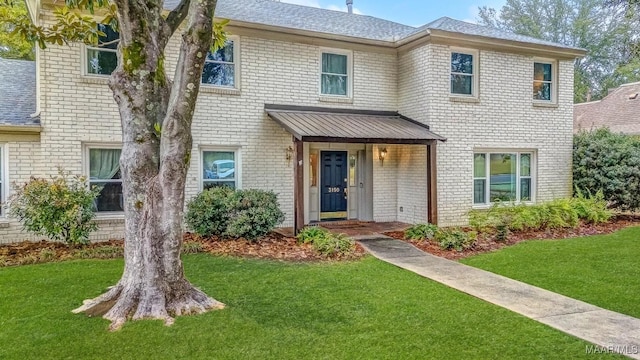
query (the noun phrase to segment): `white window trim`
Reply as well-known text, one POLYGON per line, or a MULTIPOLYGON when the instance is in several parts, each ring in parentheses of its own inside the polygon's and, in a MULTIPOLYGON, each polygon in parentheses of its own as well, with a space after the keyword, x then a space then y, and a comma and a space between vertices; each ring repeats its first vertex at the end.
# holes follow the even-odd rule
POLYGON ((204 145, 199 147, 198 180, 198 188, 201 193, 204 189, 204 175, 203 166, 204 152, 234 152, 235 170, 235 189, 242 189, 242 165, 241 146, 224 146, 204 145))
POLYGON ((541 58, 533 58, 531 65, 531 89, 533 89, 533 85, 535 81, 534 77, 535 73, 534 69, 535 67, 535 63, 547 64, 551 65, 552 76, 551 85, 551 100, 545 100, 533 99, 532 95, 532 100, 534 104, 557 104, 558 94, 558 63, 555 59, 541 58))
POLYGON ((0 198, 0 219, 6 219, 6 214, 7 210, 4 206, 6 201, 9 197, 9 177, 8 170, 9 158, 7 148, 9 147, 4 143, 0 143, 0 180, 1 182, 0 187, 2 191, 0 198))
MULTIPOLYGON (((234 85, 232 86, 217 85, 204 83, 202 81, 202 73, 200 79, 200 83, 201 87, 211 89, 225 89, 234 90, 232 89, 240 90, 241 74, 240 40, 239 36, 235 35, 231 35, 227 37, 227 40, 232 41, 234 46, 233 53, 234 63, 228 62, 210 61, 212 62, 228 64, 234 64, 234 85)), ((204 72, 204 64, 202 70, 204 72)), ((205 61, 206 63, 206 56, 205 61)))
MULTIPOLYGON (((86 177, 87 181, 87 185, 90 186, 90 175, 89 152, 92 149, 122 149, 122 143, 84 143, 83 146, 82 157, 83 173, 86 177)), ((96 211, 95 214, 97 219, 103 219, 107 218, 122 219, 124 216, 124 211, 114 211, 110 212, 104 211, 96 211)), ((100 182, 118 182, 116 181, 112 181, 106 180, 100 182)), ((122 179, 119 183, 123 183, 122 179)))
POLYGON ((516 200, 512 202, 515 204, 535 204, 537 195, 537 165, 538 157, 536 149, 515 149, 511 148, 505 149, 480 149, 474 149, 472 159, 477 154, 486 154, 485 167, 485 171, 486 177, 482 178, 475 177, 474 165, 472 160, 471 179, 471 200, 472 208, 477 209, 484 209, 489 208, 495 204, 495 202, 490 202, 490 155, 494 154, 517 153, 516 176, 516 193, 518 198, 520 198, 520 192, 521 188, 520 183, 520 154, 531 154, 531 163, 530 176, 524 178, 531 178, 531 183, 530 187, 531 191, 531 199, 527 201, 516 200), (474 204, 474 185, 476 179, 485 179, 485 203, 474 204))
MULTIPOLYGON (((353 99, 353 85, 354 81, 353 72, 353 51, 349 50, 332 48, 320 48, 318 56, 319 60, 318 75, 318 93, 320 97, 330 99, 353 99), (330 54, 343 55, 347 56, 347 94, 343 95, 323 94, 322 91, 322 58, 324 53, 330 54)), ((335 74, 338 75, 343 75, 341 74, 335 74)))
MULTIPOLYGON (((447 66, 449 70, 448 75, 448 79, 449 93, 450 97, 458 98, 479 99, 479 77, 480 73, 479 64, 479 51, 474 49, 462 48, 451 47, 450 49, 447 66), (458 94, 452 92, 451 83, 451 75, 459 74, 451 72, 451 57, 453 53, 457 53, 469 55, 472 55, 473 59, 472 65, 473 69, 472 75, 472 95, 464 94, 458 94)), ((460 74, 463 75, 469 75, 467 74, 460 74)))

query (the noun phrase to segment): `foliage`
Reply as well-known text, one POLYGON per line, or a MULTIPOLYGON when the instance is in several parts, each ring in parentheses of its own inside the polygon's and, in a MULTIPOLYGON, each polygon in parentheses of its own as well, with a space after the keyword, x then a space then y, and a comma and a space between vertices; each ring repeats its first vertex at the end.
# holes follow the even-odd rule
POLYGON ((13 32, 16 27, 12 24, 19 19, 28 18, 26 5, 24 1, 17 1, 10 5, 6 2, 0 1, 0 58, 12 59, 33 60, 35 58, 33 42, 27 40, 13 32))
POLYGON ((95 215, 93 209, 98 190, 89 188, 85 177, 73 176, 60 170, 60 173, 49 180, 32 177, 30 181, 23 185, 16 185, 12 196, 9 201, 9 214, 17 218, 26 230, 39 235, 44 235, 55 241, 63 241, 71 245, 88 243, 89 234, 97 229, 96 223, 92 221, 95 215))
POLYGON ((455 249, 457 251, 461 251, 473 247, 477 239, 477 233, 473 231, 467 232, 458 227, 453 227, 451 228, 439 228, 436 232, 434 238, 441 248, 445 250, 455 249))
POLYGON ((311 243, 316 251, 326 257, 330 257, 342 255, 350 253, 354 249, 355 245, 353 241, 343 234, 334 234, 325 229, 318 227, 305 227, 297 236, 298 242, 304 244, 311 243))
POLYGON ((574 184, 578 188, 593 194, 602 191, 604 197, 612 207, 624 210, 635 210, 640 209, 640 140, 624 134, 615 134, 604 128, 590 132, 582 131, 574 136, 573 169, 574 184))
POLYGON ((223 236, 235 238, 243 237, 249 240, 255 240, 273 230, 275 226, 284 220, 284 215, 279 207, 276 194, 271 191, 266 191, 253 189, 245 190, 233 190, 226 187, 214 187, 200 193, 187 204, 187 210, 185 218, 187 225, 197 234, 201 236, 223 236))
POLYGON ((422 241, 425 240, 429 240, 433 238, 435 234, 438 229, 437 225, 426 223, 422 223, 420 224, 416 224, 412 226, 405 230, 405 239, 416 240, 422 241))
POLYGON ((608 4, 601 0, 507 0, 505 4, 499 11, 485 6, 479 9, 480 23, 516 33, 580 48, 587 49, 587 55, 575 61, 575 72, 574 93, 576 102, 585 102, 590 92, 596 100, 606 95, 608 88, 617 86, 623 83, 640 80, 640 73, 631 69, 629 65, 640 58, 632 56, 630 49, 638 45, 634 30, 638 25, 638 13, 621 4, 608 4))
POLYGON ((496 231, 497 240, 505 240, 509 231, 541 230, 559 228, 572 228, 579 225, 580 220, 590 223, 600 223, 607 222, 613 214, 607 207, 607 203, 604 199, 602 192, 598 192, 594 195, 585 196, 579 191, 577 197, 570 199, 560 199, 535 205, 517 204, 503 204, 497 203, 487 210, 473 210, 469 212, 470 225, 478 231, 496 231))

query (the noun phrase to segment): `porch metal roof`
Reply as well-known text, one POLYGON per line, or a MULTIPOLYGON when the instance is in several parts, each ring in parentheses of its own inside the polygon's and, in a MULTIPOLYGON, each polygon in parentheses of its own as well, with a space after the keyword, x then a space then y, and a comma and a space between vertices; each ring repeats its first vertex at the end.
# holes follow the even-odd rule
POLYGON ((343 109, 265 104, 265 110, 270 117, 293 135, 296 139, 307 142, 377 143, 382 144, 427 144, 437 140, 446 142, 445 138, 430 131, 428 126, 406 117, 396 112, 343 109))

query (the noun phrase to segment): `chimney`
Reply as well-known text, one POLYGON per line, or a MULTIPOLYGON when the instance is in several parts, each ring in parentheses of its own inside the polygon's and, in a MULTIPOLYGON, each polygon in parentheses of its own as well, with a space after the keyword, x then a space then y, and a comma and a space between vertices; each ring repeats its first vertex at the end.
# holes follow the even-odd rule
POLYGON ((353 6, 353 0, 346 0, 347 10, 348 8, 348 13, 351 14, 353 13, 352 4, 353 6))

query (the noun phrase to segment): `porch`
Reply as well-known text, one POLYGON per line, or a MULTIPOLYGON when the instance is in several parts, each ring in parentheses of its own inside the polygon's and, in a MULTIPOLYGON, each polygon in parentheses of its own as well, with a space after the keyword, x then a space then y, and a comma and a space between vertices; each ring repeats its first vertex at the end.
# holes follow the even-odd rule
POLYGON ((429 130, 428 126, 394 112, 273 105, 266 104, 265 110, 269 117, 293 135, 293 145, 291 151, 294 162, 294 233, 298 232, 304 225, 331 220, 338 221, 380 222, 385 223, 397 221, 427 221, 437 224, 437 190, 436 143, 445 139, 429 130), (401 196, 407 201, 407 207, 398 202, 401 196), (408 180, 403 176, 407 172, 411 175, 408 180), (408 216, 407 211, 415 212, 408 216))
MULTIPOLYGON (((368 236, 393 231, 403 231, 411 225, 409 224, 397 221, 393 222, 376 222, 352 220, 346 221, 332 221, 316 222, 309 225, 316 226, 324 228, 335 234, 344 234, 350 237, 368 236)), ((280 228, 276 229, 276 232, 288 237, 294 237, 294 228, 290 227, 288 228, 280 228)))

